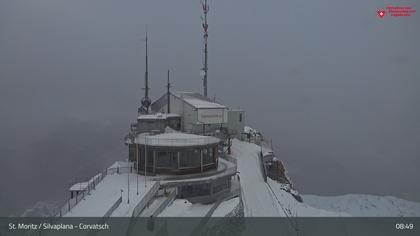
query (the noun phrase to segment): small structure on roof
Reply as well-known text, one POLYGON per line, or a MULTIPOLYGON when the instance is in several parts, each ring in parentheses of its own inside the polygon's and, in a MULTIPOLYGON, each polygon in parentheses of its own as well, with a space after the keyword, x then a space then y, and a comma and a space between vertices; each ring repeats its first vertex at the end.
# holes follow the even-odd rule
POLYGON ((141 114, 137 117, 137 121, 136 128, 137 133, 149 133, 151 132, 156 133, 160 133, 165 132, 165 127, 169 127, 175 130, 180 131, 181 129, 181 116, 177 114, 171 113, 163 113, 157 112, 159 113, 151 114, 141 114))

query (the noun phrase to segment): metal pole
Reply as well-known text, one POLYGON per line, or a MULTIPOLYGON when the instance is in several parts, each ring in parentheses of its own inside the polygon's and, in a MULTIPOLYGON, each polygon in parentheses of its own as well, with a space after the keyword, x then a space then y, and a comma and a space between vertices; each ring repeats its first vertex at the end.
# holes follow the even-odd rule
MULTIPOLYGON (((127 204, 129 204, 130 203, 129 198, 129 189, 130 191, 129 187, 130 189, 129 180, 129 174, 130 174, 128 170, 127 172, 127 177, 128 183, 127 181, 128 185, 127 198, 127 204)), ((127 159, 127 166, 129 166, 128 157, 127 159)))
POLYGON ((208 30, 207 15, 209 8, 207 2, 207 0, 204 1, 206 2, 202 3, 203 10, 204 16, 203 22, 204 21, 202 26, 203 26, 204 33, 203 38, 204 36, 204 65, 203 70, 204 74, 203 83, 204 90, 203 95, 207 97, 207 82, 208 62, 208 45, 207 47, 208 41, 207 43, 208 35, 208 30))
POLYGON ((144 171, 145 177, 145 187, 147 187, 147 136, 145 136, 145 167, 144 171))
POLYGON ((203 152, 201 148, 200 150, 200 162, 201 172, 203 172, 203 152))
POLYGON ((169 75, 170 74, 170 70, 168 68, 167 75, 167 112, 169 115, 170 111, 170 89, 171 87, 169 75))
POLYGON ((136 150, 135 148, 136 152, 136 155, 137 159, 136 163, 137 167, 136 169, 137 173, 136 172, 137 182, 137 195, 139 195, 139 185, 138 178, 139 174, 138 171, 139 167, 138 169, 139 161, 139 155, 138 148, 137 144, 135 144, 136 150))

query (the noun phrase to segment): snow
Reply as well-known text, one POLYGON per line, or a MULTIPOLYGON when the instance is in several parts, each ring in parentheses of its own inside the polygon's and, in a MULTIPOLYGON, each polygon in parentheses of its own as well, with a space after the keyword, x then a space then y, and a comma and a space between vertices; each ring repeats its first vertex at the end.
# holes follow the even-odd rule
POLYGON ((79 182, 81 183, 77 183, 70 187, 69 190, 70 191, 81 191, 87 188, 88 184, 88 182, 79 182))
POLYGON ((154 114, 143 114, 138 116, 138 120, 151 120, 162 119, 166 119, 172 117, 181 117, 177 114, 171 113, 156 113, 154 114))
POLYGON ((254 135, 261 133, 257 130, 251 127, 247 126, 245 126, 244 129, 244 133, 249 133, 253 135, 254 135))
POLYGON ((264 181, 259 161, 259 153, 261 148, 255 144, 244 142, 234 139, 232 147, 232 157, 237 159, 238 168, 243 195, 242 195, 244 206, 244 212, 245 216, 251 216, 255 217, 262 216, 286 216, 281 210, 280 207, 275 199, 275 197, 264 181))
POLYGON ((213 205, 214 204, 193 204, 187 200, 185 199, 176 199, 158 216, 161 217, 201 217, 205 216, 208 211, 210 210, 213 205))
POLYGON ((322 217, 348 216, 351 216, 347 213, 338 211, 331 210, 331 211, 310 206, 304 203, 299 202, 289 193, 282 189, 282 185, 279 183, 267 177, 267 184, 272 190, 274 194, 278 200, 280 206, 285 213, 289 217, 313 217, 317 216, 322 217))
POLYGON ((172 132, 170 133, 165 133, 149 136, 151 135, 146 135, 142 134, 138 135, 136 139, 136 143, 145 145, 160 146, 184 146, 203 145, 217 144, 220 140, 217 138, 209 136, 204 136, 192 134, 183 133, 179 132, 172 132))
POLYGON ((241 185, 243 194, 242 195, 244 206, 244 212, 245 216, 261 217, 276 216, 286 216, 290 217, 297 216, 343 216, 347 215, 346 213, 336 212, 330 212, 326 210, 318 209, 309 206, 299 202, 289 193, 283 190, 281 184, 267 177, 267 183, 264 182, 262 171, 260 166, 259 153, 261 151, 261 147, 255 144, 241 141, 233 139, 232 152, 233 157, 237 159, 241 185))
POLYGON ((59 210, 58 206, 52 203, 44 201, 38 201, 31 207, 25 210, 20 216, 21 217, 52 217, 57 215, 57 213, 59 210))
MULTIPOLYGON (((325 196, 303 195, 303 203, 297 201, 289 192, 285 191, 285 186, 269 178, 264 182, 259 155, 261 147, 253 143, 245 142, 234 139, 232 143, 232 157, 237 160, 237 168, 240 179, 242 201, 245 216, 260 217, 317 217, 354 216, 358 217, 385 216, 399 216, 416 217, 420 216, 420 203, 408 201, 394 197, 386 196, 377 196, 357 194, 352 194, 340 196, 325 196)), ((78 216, 94 216, 99 217, 103 216, 119 198, 123 189, 122 202, 110 216, 131 216, 135 207, 150 190, 155 182, 148 178, 147 186, 145 189, 145 176, 139 176, 139 195, 136 194, 137 178, 136 173, 107 175, 85 199, 80 201, 65 217, 78 216), (127 203, 127 176, 130 180, 130 204, 127 203)), ((176 199, 158 215, 162 217, 203 217, 212 210, 215 204, 193 204, 185 199, 176 199)), ((238 197, 221 202, 212 214, 213 218, 227 216, 240 205, 241 199, 238 197)), ((191 137, 196 135, 180 133, 165 133, 165 138, 174 139, 191 137)), ((209 178, 213 178, 217 175, 226 173, 219 173, 215 175, 176 180, 177 182, 190 181, 199 181, 209 178)), ((234 164, 220 159, 220 166, 230 170, 234 164)), ((115 162, 112 167, 123 167, 129 165, 127 162, 115 162)), ((163 198, 155 201, 150 207, 154 209, 153 204, 159 205, 163 198)), ((76 190, 80 189, 80 183, 73 186, 76 190)), ((194 226, 190 225, 187 230, 193 230, 194 226)), ((100 175, 96 175, 91 181, 100 175)), ((160 183, 169 182, 164 180, 160 183)), ((207 138, 207 136, 199 136, 207 138)))
POLYGON ((110 169, 122 168, 126 168, 129 167, 134 166, 132 162, 122 161, 118 161, 114 162, 110 167, 107 168, 110 169))
POLYGON ((235 197, 226 201, 223 201, 215 210, 212 215, 212 217, 224 217, 231 213, 240 203, 240 199, 239 197, 235 197))
POLYGON ((139 195, 137 195, 137 174, 134 173, 126 174, 116 174, 108 175, 97 185, 95 190, 93 190, 88 194, 69 212, 64 217, 102 217, 117 201, 121 195, 121 189, 123 190, 122 197, 122 202, 117 209, 113 212, 112 216, 131 216, 133 209, 151 188, 156 181, 147 180, 147 187, 145 187, 144 176, 139 176, 139 195), (129 174, 130 192, 129 190, 130 204, 127 203, 128 183, 128 176, 129 174))
POLYGON ((146 206, 146 208, 141 212, 140 217, 148 217, 152 216, 155 212, 167 198, 168 197, 161 196, 163 197, 158 197, 154 199, 152 203, 150 205, 146 206))
POLYGON ((360 194, 346 194, 348 195, 334 196, 325 196, 303 195, 303 201, 310 206, 331 211, 340 211, 356 217, 372 217, 376 216, 383 217, 399 216, 410 217, 416 217, 420 216, 420 203, 416 202, 413 202, 390 196, 379 196, 360 194))
POLYGON ((201 94, 190 92, 176 92, 175 96, 183 100, 187 103, 191 105, 196 108, 202 109, 203 108, 218 108, 227 109, 227 107, 218 103, 212 101, 206 97, 202 96, 201 94))

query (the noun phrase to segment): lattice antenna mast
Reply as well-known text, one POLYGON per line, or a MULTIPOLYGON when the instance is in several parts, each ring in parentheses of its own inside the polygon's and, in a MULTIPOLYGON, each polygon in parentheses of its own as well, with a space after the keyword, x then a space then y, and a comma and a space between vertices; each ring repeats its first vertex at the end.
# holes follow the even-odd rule
POLYGON ((166 85, 167 89, 167 112, 169 115, 170 111, 170 89, 172 86, 170 82, 170 71, 168 68, 167 75, 167 87, 166 85))
POLYGON ((207 4, 207 0, 204 0, 204 2, 202 2, 203 15, 202 20, 203 21, 202 25, 203 29, 204 47, 204 65, 202 70, 203 74, 203 87, 204 91, 203 93, 207 98, 207 84, 208 64, 208 31, 207 14, 209 10, 209 5, 207 4))
POLYGON ((149 88, 150 90, 148 83, 148 35, 146 30, 146 36, 145 40, 146 46, 145 65, 145 84, 144 91, 145 89, 145 94, 141 102, 142 106, 142 107, 144 110, 144 112, 149 113, 149 108, 151 104, 151 100, 149 97, 149 88))
POLYGON ((146 47, 145 64, 145 97, 148 97, 148 93, 149 89, 148 84, 148 39, 147 30, 146 32, 146 36, 145 41, 146 47))

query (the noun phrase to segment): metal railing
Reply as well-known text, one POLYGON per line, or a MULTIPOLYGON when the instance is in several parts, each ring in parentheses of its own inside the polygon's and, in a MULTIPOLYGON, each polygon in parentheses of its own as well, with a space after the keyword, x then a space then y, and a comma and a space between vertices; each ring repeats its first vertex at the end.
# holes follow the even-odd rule
POLYGON ((122 197, 121 195, 118 199, 110 208, 105 214, 103 217, 107 217, 111 216, 111 215, 118 207, 122 202, 122 197))
POLYGON ((86 183, 89 183, 79 190, 75 190, 79 193, 72 198, 67 199, 65 203, 58 211, 55 215, 58 217, 62 217, 63 216, 69 212, 80 202, 88 195, 90 195, 91 191, 95 189, 98 184, 108 175, 118 174, 131 173, 135 172, 134 166, 130 164, 129 166, 119 166, 111 168, 108 168, 93 177, 86 183))
POLYGON ((160 186, 159 181, 156 181, 147 193, 146 193, 133 210, 132 215, 132 217, 136 217, 139 216, 142 211, 153 197, 154 196, 155 196, 160 186))
POLYGON ((207 145, 217 143, 220 141, 219 139, 214 137, 208 136, 196 138, 162 138, 158 137, 148 136, 148 137, 142 140, 140 138, 140 144, 154 146, 192 146, 207 145))

